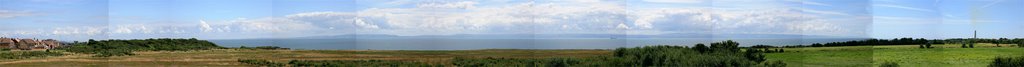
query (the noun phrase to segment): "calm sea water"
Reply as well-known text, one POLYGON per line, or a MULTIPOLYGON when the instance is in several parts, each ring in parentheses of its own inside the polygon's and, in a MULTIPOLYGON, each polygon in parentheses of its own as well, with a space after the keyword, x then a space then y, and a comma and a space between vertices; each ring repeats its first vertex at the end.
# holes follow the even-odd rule
MULTIPOLYGON (((277 46, 298 49, 311 49, 320 50, 324 49, 333 50, 364 50, 368 49, 375 50, 461 50, 484 49, 612 49, 622 47, 634 47, 650 45, 678 45, 691 46, 698 43, 707 43, 723 41, 726 39, 699 39, 677 38, 650 38, 628 39, 537 39, 448 39, 426 38, 406 38, 404 39, 249 39, 227 40, 209 40, 219 45, 228 47, 251 46, 277 46)), ((739 42, 742 46, 763 45, 793 45, 844 41, 857 40, 862 39, 844 38, 819 38, 815 39, 728 39, 739 42)))

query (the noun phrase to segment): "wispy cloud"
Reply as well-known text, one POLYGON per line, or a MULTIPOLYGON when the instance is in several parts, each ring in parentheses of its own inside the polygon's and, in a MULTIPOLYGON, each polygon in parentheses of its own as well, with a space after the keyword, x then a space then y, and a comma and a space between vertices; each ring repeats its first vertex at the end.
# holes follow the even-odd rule
POLYGON ((919 8, 913 7, 903 6, 899 5, 885 4, 873 4, 873 6, 878 7, 894 8, 903 9, 916 11, 927 12, 934 12, 934 10, 928 9, 919 8))
POLYGON ((32 16, 37 14, 27 11, 20 11, 4 10, 0 10, 0 18, 13 18, 17 17, 32 16))

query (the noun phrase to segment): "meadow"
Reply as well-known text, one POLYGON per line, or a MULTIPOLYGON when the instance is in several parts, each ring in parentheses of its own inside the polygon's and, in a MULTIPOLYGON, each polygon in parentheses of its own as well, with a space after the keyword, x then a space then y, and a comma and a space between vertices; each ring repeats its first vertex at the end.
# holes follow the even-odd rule
POLYGON ((787 63, 789 67, 855 67, 878 66, 886 62, 893 62, 897 63, 901 66, 914 67, 983 67, 989 65, 995 57, 1005 57, 1024 56, 1024 48, 1020 48, 1015 46, 1006 46, 1009 44, 1001 44, 1001 47, 996 47, 995 44, 981 43, 975 48, 960 48, 960 44, 947 44, 935 45, 936 48, 918 48, 918 45, 899 45, 877 46, 853 46, 831 47, 816 47, 794 48, 785 48, 786 52, 780 53, 767 53, 768 60, 778 60, 787 63))

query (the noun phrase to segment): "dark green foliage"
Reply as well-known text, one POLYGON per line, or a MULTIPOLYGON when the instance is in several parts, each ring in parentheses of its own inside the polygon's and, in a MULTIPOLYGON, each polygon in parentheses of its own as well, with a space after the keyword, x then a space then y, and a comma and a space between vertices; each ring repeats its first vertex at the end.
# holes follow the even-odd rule
POLYGON ((7 48, 0 48, 0 51, 11 51, 13 49, 7 48))
POLYGON ((283 67, 286 65, 282 63, 277 63, 265 60, 249 59, 241 59, 237 61, 239 62, 258 66, 267 67, 283 67))
POLYGON ((288 64, 294 67, 443 67, 443 65, 428 64, 419 62, 405 61, 396 61, 374 60, 293 60, 289 62, 288 63, 288 64))
POLYGON ((276 46, 264 46, 250 47, 242 46, 237 49, 255 49, 270 50, 287 50, 291 48, 284 48, 276 46))
POLYGON ((899 67, 899 64, 895 62, 884 62, 886 63, 882 63, 879 67, 899 67))
POLYGON ((1024 66, 1024 56, 1021 56, 1017 57, 996 57, 993 61, 989 66, 990 67, 1019 67, 1024 66))
POLYGON ((0 52, 0 59, 21 59, 25 58, 40 57, 57 56, 62 56, 66 54, 55 52, 37 51, 18 51, 16 52, 0 52))
POLYGON ((740 44, 731 40, 725 40, 727 41, 719 42, 711 43, 710 49, 711 47, 712 51, 724 51, 733 52, 737 52, 739 51, 739 47, 737 46, 740 44))
POLYGON ((711 49, 703 44, 701 43, 696 44, 693 48, 695 50, 702 53, 710 52, 711 49))
POLYGON ((961 47, 964 48, 968 48, 967 44, 968 43, 964 42, 962 44, 961 42, 961 47))
POLYGON ((1024 41, 1019 41, 1017 44, 1018 47, 1020 47, 1024 48, 1024 41))
POLYGON ((203 40, 198 40, 193 38, 191 39, 144 39, 122 40, 104 40, 98 41, 89 39, 89 42, 81 43, 73 43, 70 47, 62 48, 58 49, 63 50, 70 52, 82 53, 91 54, 98 54, 95 56, 100 57, 118 56, 129 55, 134 55, 130 52, 135 51, 177 51, 198 50, 215 49, 224 48, 214 44, 214 43, 203 40))
POLYGON ((969 48, 974 48, 975 47, 975 43, 969 43, 969 48))
POLYGON ((569 58, 558 58, 536 59, 530 59, 508 58, 493 58, 489 57, 487 58, 456 58, 452 59, 452 65, 463 67, 481 67, 498 66, 521 67, 559 67, 582 66, 598 66, 594 64, 604 63, 600 61, 588 61, 583 59, 569 58), (588 65, 583 65, 584 62, 589 63, 593 63, 588 65))
POLYGON ((925 48, 935 48, 931 46, 933 45, 932 44, 936 43, 932 41, 930 41, 925 44, 925 48))
POLYGON ((710 52, 704 53, 686 47, 676 46, 651 46, 632 48, 620 48, 616 49, 612 60, 609 60, 609 66, 620 66, 618 67, 627 66, 625 67, 634 66, 669 66, 692 67, 746 67, 755 66, 765 60, 764 55, 755 49, 750 49, 746 52, 739 52, 738 43, 728 40, 726 41, 713 43, 710 52))

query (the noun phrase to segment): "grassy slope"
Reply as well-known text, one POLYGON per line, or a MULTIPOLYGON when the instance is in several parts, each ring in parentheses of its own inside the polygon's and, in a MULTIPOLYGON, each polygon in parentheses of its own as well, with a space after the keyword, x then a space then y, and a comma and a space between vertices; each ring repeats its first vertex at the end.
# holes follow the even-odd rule
POLYGON ((979 47, 973 48, 959 48, 960 44, 948 44, 946 45, 936 45, 940 48, 926 49, 921 49, 916 45, 881 46, 859 46, 837 47, 825 47, 803 48, 787 48, 785 53, 769 53, 768 56, 769 60, 781 60, 789 64, 789 66, 798 67, 854 67, 877 66, 884 62, 898 62, 901 66, 920 67, 982 67, 988 65, 991 61, 992 58, 999 56, 1024 56, 1024 48, 1010 47, 1003 45, 1003 47, 996 47, 992 44, 980 44, 979 47))
POLYGON ((58 57, 39 58, 12 60, 1 60, 0 64, 6 66, 95 66, 100 67, 119 66, 188 66, 247 67, 247 64, 238 63, 236 59, 265 59, 277 62, 286 62, 293 59, 302 60, 367 60, 371 59, 382 60, 405 60, 432 63, 436 63, 447 62, 450 58, 457 57, 499 57, 522 58, 568 57, 581 57, 610 55, 608 50, 469 50, 447 51, 398 51, 376 50, 363 51, 361 50, 254 50, 218 49, 216 50, 208 50, 185 52, 136 52, 140 55, 111 57, 107 58, 89 57, 89 55, 73 55, 58 57))

